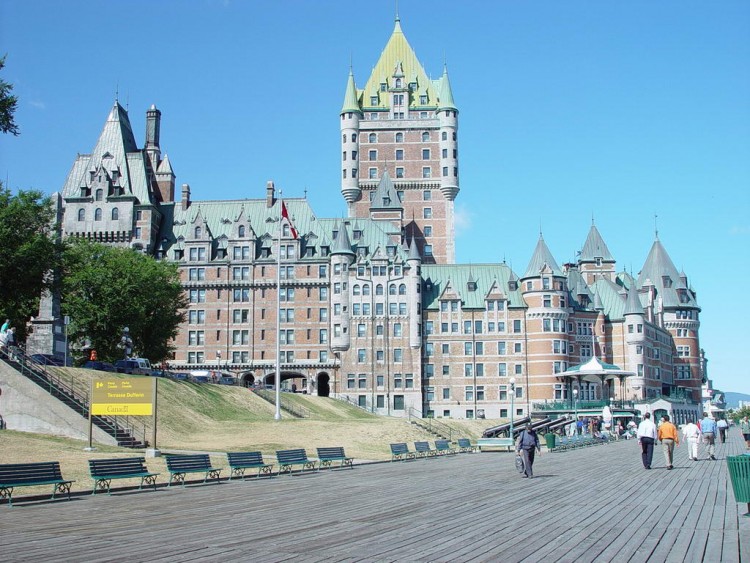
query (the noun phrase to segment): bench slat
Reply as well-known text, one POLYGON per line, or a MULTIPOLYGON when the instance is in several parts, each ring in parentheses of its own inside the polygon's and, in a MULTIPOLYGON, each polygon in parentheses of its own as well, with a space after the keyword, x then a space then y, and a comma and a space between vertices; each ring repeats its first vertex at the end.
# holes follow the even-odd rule
POLYGON ((19 464, 6 464, 0 465, 0 499, 7 498, 9 504, 12 508, 12 496, 14 487, 44 485, 53 485, 52 498, 53 500, 57 492, 65 492, 70 500, 70 486, 75 481, 63 479, 58 461, 53 462, 42 462, 19 464))
POLYGON ((262 452, 228 452, 227 455, 231 471, 229 481, 234 476, 240 476, 244 479, 244 473, 246 469, 251 469, 258 468, 258 477, 263 473, 271 477, 273 465, 265 463, 263 459, 262 452))
POLYGON ((317 460, 311 460, 307 458, 306 450, 302 449, 293 449, 289 450, 280 450, 276 451, 277 460, 279 464, 279 474, 288 471, 291 476, 294 465, 302 465, 300 471, 303 471, 308 468, 314 470, 317 460))
POLYGON ((182 486, 185 486, 186 473, 205 473, 203 482, 205 483, 209 477, 216 479, 217 483, 220 483, 220 473, 223 469, 212 467, 209 454, 190 454, 186 455, 171 455, 166 457, 167 462, 167 466, 170 472, 169 488, 173 482, 181 482, 182 486))
POLYGON ((331 467, 333 461, 340 461, 340 467, 348 466, 353 469, 353 458, 346 456, 343 447, 326 447, 320 448, 317 448, 318 459, 320 460, 321 467, 331 467))

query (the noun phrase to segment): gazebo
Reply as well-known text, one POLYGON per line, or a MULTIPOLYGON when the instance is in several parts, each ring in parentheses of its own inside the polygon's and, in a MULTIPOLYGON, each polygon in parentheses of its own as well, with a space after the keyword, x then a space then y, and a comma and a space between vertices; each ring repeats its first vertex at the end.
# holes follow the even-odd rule
POLYGON ((573 397, 573 390, 580 387, 581 382, 600 383, 603 403, 607 404, 617 395, 623 400, 626 395, 626 389, 625 382, 627 377, 635 376, 635 373, 624 370, 613 364, 609 364, 601 361, 596 356, 592 356, 587 362, 571 367, 559 376, 565 381, 569 390, 568 397, 573 397), (619 383, 619 393, 615 394, 615 382, 619 383), (574 380, 577 384, 573 386, 574 380))

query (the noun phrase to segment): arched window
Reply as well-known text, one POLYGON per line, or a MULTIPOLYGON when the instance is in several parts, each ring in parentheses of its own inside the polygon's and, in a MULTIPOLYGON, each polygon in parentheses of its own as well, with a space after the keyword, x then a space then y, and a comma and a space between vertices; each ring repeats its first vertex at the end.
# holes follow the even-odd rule
POLYGON ((370 285, 368 284, 364 284, 362 288, 362 295, 370 295, 370 285))
POLYGON ((78 221, 84 221, 85 219, 85 209, 81 208, 78 211, 78 221))
POLYGON ((95 193, 95 200, 98 201, 102 201, 103 197, 103 190, 101 189, 97 189, 95 193))
POLYGON ((375 290, 375 294, 378 295, 383 295, 384 291, 383 285, 381 284, 377 284, 375 290))
POLYGON ((118 220, 119 218, 119 211, 116 207, 112 209, 111 214, 111 219, 114 220, 118 220))
POLYGON ((399 295, 406 295, 406 285, 404 284, 400 284, 399 287, 399 295))
POLYGON ((402 132, 398 132, 395 136, 395 141, 398 142, 403 142, 403 134, 402 132))
POLYGON ((360 288, 359 284, 354 284, 352 288, 353 295, 360 295, 360 288))
POLYGON ((377 135, 374 133, 370 133, 368 139, 369 142, 371 143, 375 143, 377 140, 377 135))
POLYGON ((396 295, 397 292, 395 284, 391 284, 389 287, 389 295, 396 295))
POLYGON ((240 225, 238 229, 238 236, 241 238, 245 237, 245 227, 244 225, 240 225))
POLYGON ((422 133, 422 140, 423 142, 427 142, 430 141, 430 136, 429 132, 426 132, 426 131, 422 133))
POLYGON ((94 220, 97 221, 101 221, 102 217, 102 210, 101 208, 97 208, 95 209, 94 220))
POLYGON ((202 234, 202 230, 200 226, 196 226, 194 232, 194 238, 198 239, 201 238, 202 234))
POLYGON ((396 80, 395 87, 397 88, 401 88, 402 84, 402 82, 400 78, 397 78, 396 80))
POLYGON ((352 134, 351 136, 351 140, 352 142, 356 142, 356 134, 352 134))

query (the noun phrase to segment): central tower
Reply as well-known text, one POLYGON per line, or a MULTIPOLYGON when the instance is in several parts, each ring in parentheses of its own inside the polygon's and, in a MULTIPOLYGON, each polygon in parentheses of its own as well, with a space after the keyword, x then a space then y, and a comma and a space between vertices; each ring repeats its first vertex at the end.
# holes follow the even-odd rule
POLYGON ((397 226, 403 242, 415 243, 424 263, 450 264, 455 262, 454 202, 459 190, 458 147, 458 111, 455 105, 446 67, 438 80, 429 79, 404 35, 397 17, 393 32, 363 89, 357 89, 353 73, 350 69, 341 115, 341 191, 347 203, 349 217, 367 217, 379 220, 372 212, 372 202, 381 180, 391 181, 403 212, 397 226))

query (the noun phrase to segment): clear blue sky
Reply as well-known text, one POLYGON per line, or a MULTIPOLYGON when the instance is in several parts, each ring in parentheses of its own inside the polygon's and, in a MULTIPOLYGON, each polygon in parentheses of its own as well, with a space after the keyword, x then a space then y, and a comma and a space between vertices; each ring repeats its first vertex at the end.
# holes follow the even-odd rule
MULTIPOLYGON (((656 214, 659 236, 677 266, 688 274, 703 309, 701 335, 715 387, 750 394, 750 361, 746 358, 750 241, 750 2, 743 1, 442 1, 399 0, 402 28, 429 75, 438 76, 446 60, 460 117, 461 191, 457 199, 457 261, 474 263, 508 261, 522 275, 541 231, 559 263, 571 259, 584 242, 593 217, 620 268, 638 273, 654 239, 656 214)), ((190 183, 194 199, 261 198, 270 178, 291 198, 307 195, 318 216, 342 216, 346 209, 339 191, 339 113, 351 61, 358 86, 362 87, 392 31, 396 2, 192 0, 83 1, 0 0, 0 52, 9 54, 2 78, 14 84, 20 102, 16 117, 22 136, 0 138, 0 178, 14 189, 37 188, 49 193, 60 190, 77 153, 91 151, 116 95, 129 110, 137 140, 142 144, 146 110, 153 102, 162 112, 161 146, 171 160, 179 183, 190 183)))

